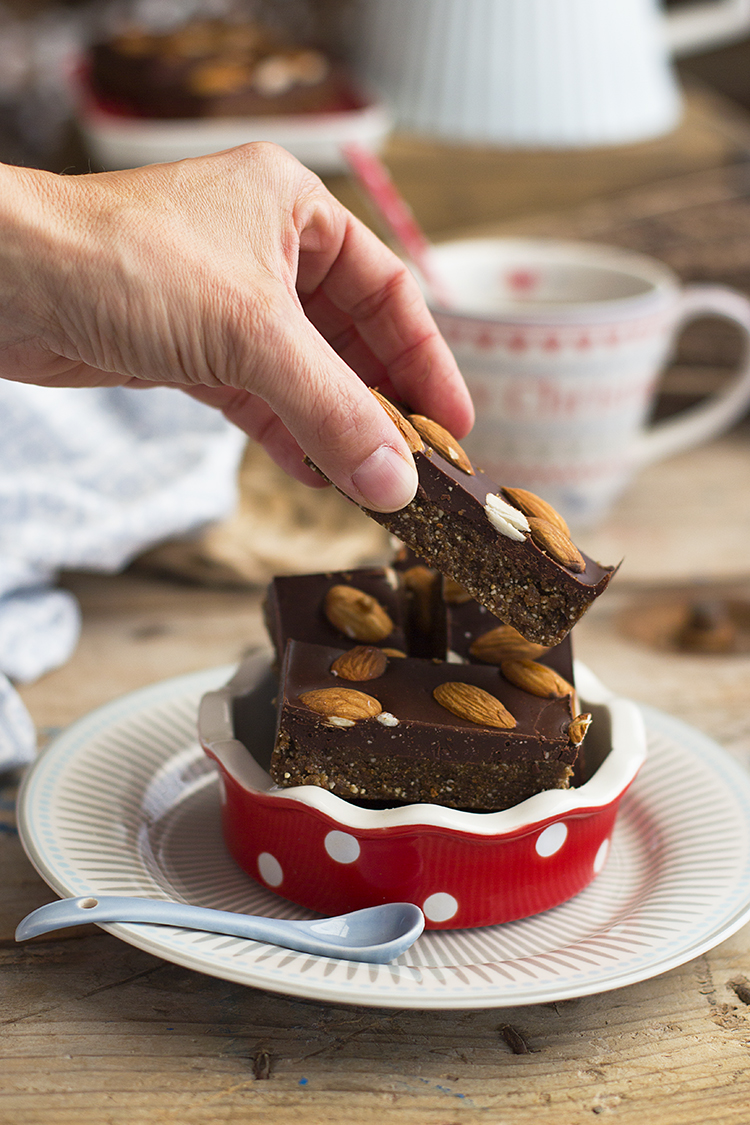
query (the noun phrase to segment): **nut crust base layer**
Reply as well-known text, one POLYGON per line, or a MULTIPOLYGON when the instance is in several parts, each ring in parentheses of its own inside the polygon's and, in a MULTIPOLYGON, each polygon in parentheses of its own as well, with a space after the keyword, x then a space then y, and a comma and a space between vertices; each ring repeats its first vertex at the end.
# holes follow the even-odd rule
POLYGON ((434 803, 450 807, 483 811, 499 811, 513 806, 541 791, 568 788, 574 770, 562 761, 502 761, 472 765, 462 762, 420 762, 410 759, 407 764, 400 756, 378 756, 377 761, 368 769, 367 753, 357 758, 356 783, 351 781, 353 774, 350 754, 344 746, 340 755, 330 742, 322 754, 314 747, 300 745, 283 733, 277 742, 274 756, 283 768, 283 786, 315 785, 351 801, 389 801, 395 804, 434 803))
POLYGON ((477 601, 501 621, 511 625, 527 640, 550 646, 560 643, 610 581, 611 574, 607 573, 595 586, 579 583, 569 576, 561 579, 560 568, 545 560, 540 561, 532 545, 526 563, 518 550, 498 551, 497 537, 481 533, 474 521, 456 512, 447 515, 439 505, 428 500, 420 489, 415 499, 404 509, 391 513, 371 513, 378 522, 427 561, 428 565, 456 580, 477 601))

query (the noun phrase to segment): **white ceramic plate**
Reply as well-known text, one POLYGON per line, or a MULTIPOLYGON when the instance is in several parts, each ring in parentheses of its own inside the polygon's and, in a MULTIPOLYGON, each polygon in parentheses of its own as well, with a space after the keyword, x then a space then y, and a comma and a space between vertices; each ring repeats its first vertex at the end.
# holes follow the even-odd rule
MULTIPOLYGON (((605 869, 582 894, 554 910, 511 924, 474 930, 428 932, 397 962, 382 966, 320 958, 246 940, 160 926, 113 924, 102 927, 128 942, 172 962, 225 979, 286 994, 334 1002, 400 1008, 481 1008, 550 1002, 613 989, 653 977, 710 949, 750 920, 750 776, 720 747, 688 726, 653 709, 644 709, 649 738, 649 758, 624 800, 605 869)), ((199 696, 224 684, 233 670, 225 667, 172 679, 126 696, 81 719, 54 741, 26 775, 19 803, 19 826, 24 847, 41 875, 60 896, 112 893, 174 899, 217 908, 286 917, 313 916, 256 884, 236 866, 225 850, 220 827, 218 778, 195 738, 195 722, 199 696)))

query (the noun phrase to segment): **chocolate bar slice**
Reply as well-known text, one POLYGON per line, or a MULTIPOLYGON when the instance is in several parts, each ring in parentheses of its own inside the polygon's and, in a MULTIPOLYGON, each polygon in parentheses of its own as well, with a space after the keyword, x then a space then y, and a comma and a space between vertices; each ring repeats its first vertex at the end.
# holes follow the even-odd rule
MULTIPOLYGON (((568 786, 581 737, 581 721, 575 718, 572 694, 538 694, 530 691, 509 679, 497 666, 449 663, 413 658, 386 657, 375 645, 345 650, 289 640, 281 674, 278 723, 270 773, 279 786, 318 785, 348 799, 394 803, 431 802, 453 807, 492 811, 510 807, 539 791, 568 786)), ((533 675, 526 670, 527 680, 534 687, 533 675)))
MULTIPOLYGON (((431 611, 435 616, 430 629, 431 640, 439 639, 439 647, 434 650, 434 655, 453 663, 473 663, 490 664, 501 668, 506 661, 533 661, 549 667, 575 690, 575 680, 572 633, 570 633, 557 645, 549 647, 525 640, 512 626, 500 623, 487 609, 471 598, 466 591, 451 579, 443 577, 440 584, 441 594, 438 605, 432 604, 431 611)), ((581 742, 574 768, 574 777, 571 784, 580 784, 585 776, 586 766, 586 743, 581 742)), ((573 703, 577 706, 578 698, 575 694, 573 703)))
POLYGON ((406 653, 408 648, 407 634, 407 611, 400 579, 395 570, 389 567, 364 567, 347 571, 276 577, 269 585, 264 606, 265 623, 276 652, 277 663, 281 663, 288 640, 292 639, 337 647, 350 647, 361 644, 376 644, 406 653))
POLYGON ((88 80, 96 96, 112 109, 141 117, 175 119, 272 116, 330 112, 359 108, 361 101, 343 68, 318 50, 286 40, 268 25, 249 21, 196 18, 162 29, 134 24, 113 37, 93 43, 88 52, 88 80))
POLYGON ((607 586, 616 568, 601 565, 577 550, 561 517, 542 499, 521 489, 500 487, 472 463, 452 436, 431 420, 418 415, 400 415, 395 406, 378 397, 402 431, 413 453, 420 483, 414 501, 393 514, 362 509, 425 560, 428 565, 458 582, 471 596, 502 621, 513 626, 527 639, 548 646, 557 644, 607 586))

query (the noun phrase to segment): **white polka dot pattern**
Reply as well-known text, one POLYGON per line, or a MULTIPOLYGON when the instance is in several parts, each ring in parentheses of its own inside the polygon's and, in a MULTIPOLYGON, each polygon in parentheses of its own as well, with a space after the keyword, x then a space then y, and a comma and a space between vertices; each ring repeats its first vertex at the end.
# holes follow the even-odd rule
POLYGON ((282 867, 276 858, 271 854, 267 852, 263 852, 258 857, 257 865, 260 876, 266 884, 275 888, 282 885, 284 877, 282 867))
POLYGON ((600 846, 595 857, 593 866, 596 874, 600 873, 608 857, 610 843, 609 839, 605 839, 600 846))
POLYGON ((352 834, 339 831, 330 831, 324 839, 324 846, 327 853, 336 863, 347 865, 353 863, 359 858, 361 849, 358 840, 352 834))
POLYGON ((568 835, 568 830, 567 825, 563 822, 557 822, 550 825, 541 832, 536 841, 535 848, 538 855, 542 857, 549 857, 557 853, 561 848, 565 842, 568 835))
POLYGON ((444 892, 439 892, 431 895, 424 901, 422 908, 426 918, 435 923, 448 921, 458 912, 458 900, 453 896, 444 892))

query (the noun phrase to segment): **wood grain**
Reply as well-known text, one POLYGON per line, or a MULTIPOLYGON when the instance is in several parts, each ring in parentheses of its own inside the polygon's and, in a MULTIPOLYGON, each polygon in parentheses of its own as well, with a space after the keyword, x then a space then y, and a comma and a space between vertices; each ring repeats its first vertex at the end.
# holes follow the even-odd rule
POLYGON ((285 1125, 297 1115, 311 1125, 392 1122, 402 1125, 454 1125, 459 1122, 570 1123, 603 1113, 629 1125, 645 1119, 663 1125, 747 1121, 748 1006, 740 1001, 729 982, 748 966, 747 945, 736 939, 662 978, 604 995, 519 1009, 418 1013, 310 1004, 233 985, 166 964, 102 934, 2 950, 3 977, 13 985, 4 1009, 1 1119, 14 1125, 114 1123, 261 1121, 285 1125), (260 1053, 268 1054, 268 1078, 256 1078, 254 1061, 260 1053), (523 1038, 529 1053, 516 1054, 507 1038, 523 1038))

